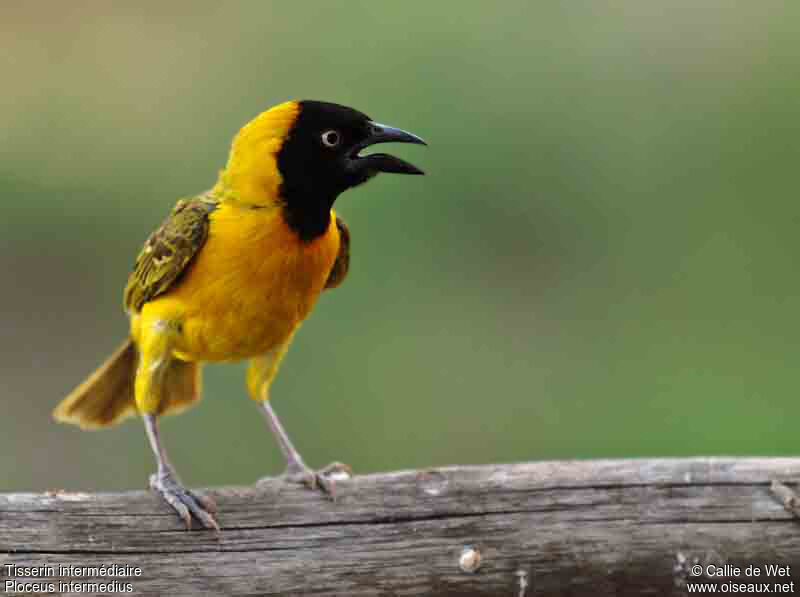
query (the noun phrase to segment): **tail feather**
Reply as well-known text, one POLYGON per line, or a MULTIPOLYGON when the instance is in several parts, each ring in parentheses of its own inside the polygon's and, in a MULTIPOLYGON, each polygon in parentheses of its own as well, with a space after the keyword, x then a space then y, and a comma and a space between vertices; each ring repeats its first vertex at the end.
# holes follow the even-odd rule
MULTIPOLYGON (((85 429, 94 429, 114 425, 129 416, 137 414, 134 393, 134 381, 137 363, 137 352, 132 340, 128 339, 91 375, 64 399, 53 412, 54 418, 60 422, 76 424, 85 429)), ((156 415, 183 411, 201 396, 200 364, 173 360, 164 372, 164 398, 156 415)))
POLYGON ((79 425, 83 428, 89 429, 108 426, 116 423, 126 416, 136 413, 133 386, 137 355, 132 339, 128 339, 91 375, 65 398, 52 413, 56 420, 79 425))
POLYGON ((170 414, 180 414, 201 397, 201 367, 199 363, 183 361, 173 358, 165 373, 164 384, 164 397, 158 410, 157 415, 170 414))

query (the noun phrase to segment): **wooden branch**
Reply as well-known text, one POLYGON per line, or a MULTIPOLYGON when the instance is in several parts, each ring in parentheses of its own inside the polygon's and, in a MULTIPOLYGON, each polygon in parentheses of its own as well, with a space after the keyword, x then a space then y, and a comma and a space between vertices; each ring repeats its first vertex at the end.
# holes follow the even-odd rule
POLYGON ((0 587, 9 592, 6 582, 116 582, 137 594, 160 595, 423 595, 427 596, 498 595, 529 597, 536 595, 686 595, 688 582, 709 581, 707 576, 693 577, 692 566, 730 566, 717 582, 796 583, 800 593, 800 525, 784 505, 791 506, 791 488, 800 478, 800 459, 693 458, 689 459, 570 461, 445 468, 363 476, 339 483, 335 504, 315 493, 276 480, 254 487, 209 489, 218 504, 221 533, 183 530, 177 517, 149 491, 95 494, 67 492, 0 495, 0 587), (141 574, 102 576, 100 569, 85 577, 59 566, 139 566, 141 574), (788 577, 767 576, 764 564, 791 566, 788 577), (22 577, 33 565, 56 573, 56 577, 22 577), (789 490, 778 499, 769 491, 772 480, 780 480, 777 491, 789 490), (760 577, 744 576, 746 566, 760 566, 760 577))

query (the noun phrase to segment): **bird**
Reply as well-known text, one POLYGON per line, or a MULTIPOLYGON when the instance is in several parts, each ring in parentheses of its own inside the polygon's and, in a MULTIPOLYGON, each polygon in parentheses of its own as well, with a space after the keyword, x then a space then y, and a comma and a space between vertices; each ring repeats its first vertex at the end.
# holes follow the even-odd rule
POLYGON ((337 462, 317 471, 310 469, 294 446, 271 405, 269 388, 293 337, 323 291, 340 286, 349 271, 350 231, 332 207, 340 194, 382 173, 421 175, 425 173, 408 161, 383 153, 361 153, 375 144, 392 142, 426 145, 424 140, 408 131, 381 124, 359 111, 339 104, 313 100, 289 100, 265 110, 240 129, 233 140, 227 162, 211 190, 179 200, 162 224, 147 238, 130 274, 124 292, 124 305, 129 321, 129 337, 100 367, 61 401, 52 412, 55 420, 91 430, 111 426, 130 416, 141 416, 157 467, 148 483, 191 529, 193 519, 205 528, 219 531, 216 504, 208 495, 185 487, 169 461, 159 433, 159 417, 183 411, 200 400, 203 363, 247 360, 246 385, 250 397, 255 401, 287 462, 283 479, 331 494, 337 472, 349 472, 349 467, 337 462))

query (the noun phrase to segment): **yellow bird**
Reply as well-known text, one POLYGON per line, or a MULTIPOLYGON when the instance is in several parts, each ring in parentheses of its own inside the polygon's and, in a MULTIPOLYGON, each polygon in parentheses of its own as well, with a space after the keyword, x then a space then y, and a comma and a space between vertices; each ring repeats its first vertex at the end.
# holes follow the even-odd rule
POLYGON ((331 493, 333 487, 330 473, 348 468, 336 462, 317 472, 310 470, 290 441, 269 403, 269 388, 297 327, 308 316, 322 290, 340 285, 349 266, 349 231, 331 207, 340 194, 382 172, 423 175, 422 171, 400 158, 380 153, 360 155, 366 147, 387 142, 426 144, 417 135, 377 123, 361 112, 337 104, 305 100, 285 102, 264 112, 242 128, 233 141, 229 159, 214 188, 200 195, 179 201, 162 225, 149 237, 137 259, 124 292, 124 304, 130 320, 130 337, 106 362, 56 407, 54 418, 86 428, 106 427, 129 415, 141 414, 158 467, 149 483, 190 527, 193 516, 205 527, 218 529, 213 500, 180 484, 160 441, 157 422, 159 415, 181 411, 199 399, 201 391, 201 363, 250 359, 246 378, 249 395, 256 401, 287 460, 286 479, 331 493))

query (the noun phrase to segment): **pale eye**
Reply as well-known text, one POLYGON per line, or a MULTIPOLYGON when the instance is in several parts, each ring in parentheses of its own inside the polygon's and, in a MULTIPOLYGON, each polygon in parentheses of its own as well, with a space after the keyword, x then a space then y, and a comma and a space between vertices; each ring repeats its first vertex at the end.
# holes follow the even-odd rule
POLYGON ((341 140, 341 136, 339 132, 335 130, 328 130, 321 135, 321 139, 323 144, 327 147, 332 148, 338 146, 341 140))

